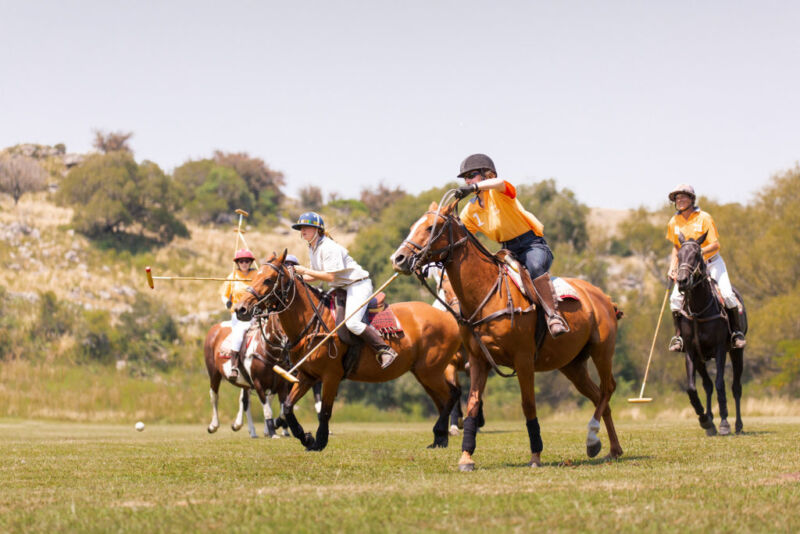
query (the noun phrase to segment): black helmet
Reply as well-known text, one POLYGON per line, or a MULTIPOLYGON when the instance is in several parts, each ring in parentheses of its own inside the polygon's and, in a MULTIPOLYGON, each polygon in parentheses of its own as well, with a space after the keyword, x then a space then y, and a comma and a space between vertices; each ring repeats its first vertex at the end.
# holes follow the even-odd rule
POLYGON ((458 177, 464 178, 467 173, 476 170, 490 169, 496 176, 497 174, 493 161, 487 155, 481 154, 474 154, 469 156, 461 163, 458 177))

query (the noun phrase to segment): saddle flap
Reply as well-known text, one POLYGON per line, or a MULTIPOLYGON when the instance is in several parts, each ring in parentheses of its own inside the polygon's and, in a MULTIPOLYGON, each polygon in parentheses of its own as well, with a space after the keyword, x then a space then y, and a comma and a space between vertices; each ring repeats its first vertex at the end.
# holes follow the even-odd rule
POLYGON ((384 292, 379 292, 376 296, 371 299, 368 305, 368 312, 372 314, 376 314, 382 312, 386 307, 386 296, 384 292))

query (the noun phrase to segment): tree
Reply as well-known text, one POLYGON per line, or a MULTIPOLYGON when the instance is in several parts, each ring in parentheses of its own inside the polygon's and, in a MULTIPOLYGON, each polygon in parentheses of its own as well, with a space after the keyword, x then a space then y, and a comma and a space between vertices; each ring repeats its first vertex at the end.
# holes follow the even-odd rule
POLYGON ((264 214, 274 214, 282 201, 284 196, 280 189, 286 183, 282 172, 270 169, 262 159, 250 157, 247 153, 227 153, 217 150, 214 155, 214 161, 218 164, 232 169, 243 179, 255 201, 255 207, 264 214))
POLYGON ((194 192, 194 197, 187 205, 187 212, 190 217, 202 223, 219 222, 229 221, 235 209, 243 209, 251 213, 253 212, 255 201, 244 180, 232 169, 218 165, 212 165, 205 180, 194 192))
POLYGON ((367 208, 371 217, 376 220, 380 215, 382 211, 402 198, 407 194, 399 187, 392 189, 381 183, 375 191, 368 189, 361 190, 360 200, 367 208))
POLYGON ((95 148, 105 154, 120 151, 131 153, 133 153, 128 143, 129 139, 133 136, 133 132, 104 132, 100 130, 95 130, 95 138, 93 144, 95 148))
POLYGON ((559 244, 569 244, 575 251, 580 252, 585 248, 589 240, 586 222, 588 208, 577 200, 573 192, 567 188, 559 191, 554 180, 550 179, 531 185, 521 185, 517 187, 518 199, 523 206, 530 211, 544 224, 546 238, 552 249, 559 244))
POLYGON ((320 187, 309 185, 299 189, 300 202, 304 210, 306 209, 314 211, 318 211, 323 205, 323 195, 320 187))
POLYGON ((37 161, 29 157, 18 155, 4 155, 0 157, 0 191, 13 197, 15 206, 23 194, 30 192, 40 191, 44 189, 46 185, 47 174, 37 161))
POLYGON ((81 166, 72 169, 62 183, 57 198, 58 202, 76 207, 73 217, 73 224, 77 230, 92 238, 118 234, 137 233, 142 236, 146 231, 149 237, 161 243, 170 242, 175 236, 188 237, 189 233, 186 227, 175 215, 182 207, 182 199, 170 180, 156 164, 148 161, 138 165, 128 151, 114 151, 107 154, 90 156, 81 166))

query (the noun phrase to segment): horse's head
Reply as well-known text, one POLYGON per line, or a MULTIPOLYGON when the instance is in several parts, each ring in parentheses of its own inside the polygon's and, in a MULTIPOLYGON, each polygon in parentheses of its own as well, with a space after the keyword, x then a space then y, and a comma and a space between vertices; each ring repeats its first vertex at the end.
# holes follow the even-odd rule
POLYGON ((454 232, 458 226, 458 222, 452 213, 457 203, 453 202, 445 206, 438 206, 436 202, 432 202, 425 214, 413 224, 407 237, 392 255, 391 260, 395 271, 410 275, 418 267, 433 262, 446 262, 453 248, 454 232))
POLYGON ((238 318, 247 321, 255 313, 266 310, 279 312, 285 310, 290 305, 292 293, 295 289, 293 275, 284 263, 287 253, 286 249, 280 257, 274 253, 256 272, 247 290, 247 294, 239 303, 235 310, 238 318))
POLYGON ((685 292, 692 288, 705 278, 706 274, 706 266, 702 252, 702 243, 705 241, 708 231, 697 239, 686 239, 682 233, 678 234, 678 239, 681 246, 678 251, 678 268, 676 278, 676 282, 680 291, 685 292))

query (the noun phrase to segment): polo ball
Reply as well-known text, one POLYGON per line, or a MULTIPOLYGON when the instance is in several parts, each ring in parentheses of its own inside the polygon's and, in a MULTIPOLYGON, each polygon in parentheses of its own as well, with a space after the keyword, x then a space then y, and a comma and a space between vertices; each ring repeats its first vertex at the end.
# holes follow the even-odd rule
POLYGON ((140 432, 144 430, 145 426, 146 425, 142 422, 140 421, 135 424, 135 430, 140 432))

